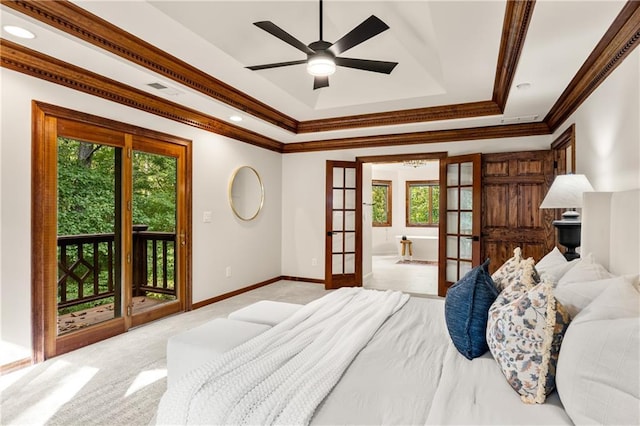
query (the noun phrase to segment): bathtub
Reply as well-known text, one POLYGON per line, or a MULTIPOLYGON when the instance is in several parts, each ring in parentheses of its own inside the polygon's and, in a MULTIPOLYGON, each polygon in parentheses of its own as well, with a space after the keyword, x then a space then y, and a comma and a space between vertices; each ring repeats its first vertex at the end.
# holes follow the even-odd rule
MULTIPOLYGON (((413 253, 412 260, 438 261, 438 254, 439 238, 436 236, 413 236, 407 235, 406 238, 412 242, 412 251, 413 253)), ((402 244, 400 243, 402 236, 395 236, 398 256, 401 256, 401 248, 402 244)), ((405 258, 409 259, 408 249, 405 254, 405 258)))

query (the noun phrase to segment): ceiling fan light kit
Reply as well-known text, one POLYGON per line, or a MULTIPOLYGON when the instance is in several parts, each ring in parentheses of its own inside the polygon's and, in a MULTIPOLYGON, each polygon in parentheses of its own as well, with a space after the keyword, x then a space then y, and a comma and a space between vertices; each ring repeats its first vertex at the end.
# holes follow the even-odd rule
POLYGON ((317 55, 309 59, 307 65, 307 70, 310 75, 315 76, 329 76, 335 73, 336 65, 333 58, 327 56, 321 55, 317 55))
POLYGON ((368 40, 389 28, 382 20, 372 15, 340 39, 334 43, 330 43, 323 40, 322 31, 322 0, 320 0, 319 40, 306 45, 270 21, 260 21, 253 24, 306 54, 308 59, 253 66, 246 67, 254 71, 307 63, 307 72, 314 77, 314 90, 329 86, 328 76, 335 74, 336 66, 340 66, 379 73, 390 74, 398 63, 394 62, 338 57, 340 54, 368 40))

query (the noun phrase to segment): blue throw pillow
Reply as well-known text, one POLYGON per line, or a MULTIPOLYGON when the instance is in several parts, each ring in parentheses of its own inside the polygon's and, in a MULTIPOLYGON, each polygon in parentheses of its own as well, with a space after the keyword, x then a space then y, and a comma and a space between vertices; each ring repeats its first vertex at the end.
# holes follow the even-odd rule
POLYGON ((471 270, 461 279, 448 290, 445 301, 445 318, 447 327, 453 343, 459 352, 470 360, 485 354, 489 350, 486 339, 486 331, 489 309, 499 293, 488 271, 489 258, 485 263, 471 270))

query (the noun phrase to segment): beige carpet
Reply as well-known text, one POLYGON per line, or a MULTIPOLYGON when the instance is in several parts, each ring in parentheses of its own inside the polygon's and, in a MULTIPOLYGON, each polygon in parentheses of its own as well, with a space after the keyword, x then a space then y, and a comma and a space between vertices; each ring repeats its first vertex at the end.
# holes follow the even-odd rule
POLYGON ((190 329, 216 317, 225 317, 231 312, 256 301, 265 299, 301 303, 306 303, 324 295, 325 291, 322 285, 308 283, 281 281, 197 310, 156 321, 107 340, 46 361, 40 364, 0 377, 1 404, 0 409, 0 425, 22 424, 79 425, 147 425, 153 418, 160 399, 166 388, 166 362, 165 355, 167 338, 183 330, 190 329))

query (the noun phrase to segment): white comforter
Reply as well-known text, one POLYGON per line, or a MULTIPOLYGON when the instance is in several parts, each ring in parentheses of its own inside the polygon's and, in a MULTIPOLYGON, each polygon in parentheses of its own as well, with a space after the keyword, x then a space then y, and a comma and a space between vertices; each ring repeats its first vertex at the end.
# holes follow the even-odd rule
POLYGON ((161 401, 157 417, 157 424, 307 424, 318 407, 335 385, 349 365, 385 321, 406 303, 408 296, 398 292, 385 292, 349 288, 336 291, 305 306, 290 318, 246 343, 237 347, 188 374, 166 392, 161 401))

